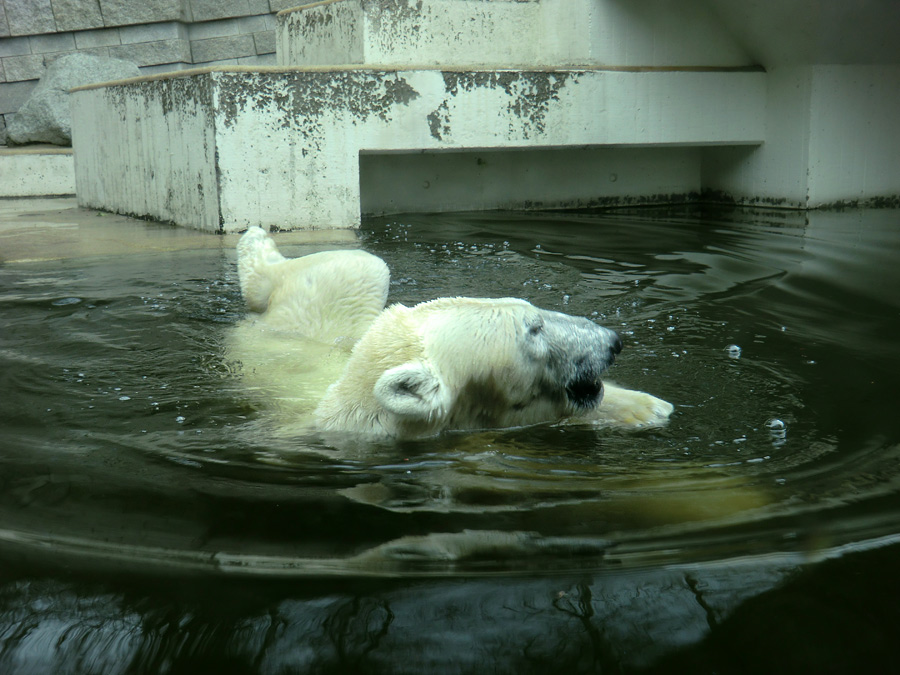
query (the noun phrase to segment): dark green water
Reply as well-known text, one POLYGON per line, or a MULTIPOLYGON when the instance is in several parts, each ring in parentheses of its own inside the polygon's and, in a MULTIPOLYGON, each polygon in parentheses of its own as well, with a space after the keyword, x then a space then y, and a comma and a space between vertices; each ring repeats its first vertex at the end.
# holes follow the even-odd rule
MULTIPOLYGON (((392 269, 391 302, 413 303, 445 295, 521 296, 539 306, 593 319, 620 332, 627 345, 609 379, 665 398, 677 406, 669 427, 632 433, 552 426, 336 450, 320 437, 269 434, 260 411, 222 361, 227 333, 243 315, 233 252, 186 252, 0 267, 0 612, 0 669, 12 672, 189 672, 213 664, 222 672, 601 672, 645 668, 689 645, 704 645, 752 602, 822 570, 876 580, 898 557, 851 552, 893 543, 900 534, 900 418, 897 414, 900 312, 900 213, 888 210, 809 214, 690 209, 606 214, 413 216, 366 222, 359 245, 385 259, 392 269)), ((813 655, 827 659, 835 640, 805 636, 813 655)), ((303 255, 315 247, 285 246, 285 255, 303 255)), ((853 595, 885 596, 877 585, 853 595)), ((752 614, 766 626, 767 608, 752 614)), ((858 624, 850 609, 839 619, 858 624)))

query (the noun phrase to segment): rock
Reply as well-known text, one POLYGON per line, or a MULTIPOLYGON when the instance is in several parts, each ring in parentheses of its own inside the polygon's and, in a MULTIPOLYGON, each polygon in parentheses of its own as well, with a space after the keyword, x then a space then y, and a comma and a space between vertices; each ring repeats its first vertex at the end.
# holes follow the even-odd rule
POLYGON ((88 84, 140 76, 138 65, 128 61, 106 58, 83 53, 73 53, 58 58, 49 67, 29 97, 14 115, 7 117, 8 140, 10 144, 47 143, 66 146, 71 145, 71 120, 68 97, 68 89, 88 84))

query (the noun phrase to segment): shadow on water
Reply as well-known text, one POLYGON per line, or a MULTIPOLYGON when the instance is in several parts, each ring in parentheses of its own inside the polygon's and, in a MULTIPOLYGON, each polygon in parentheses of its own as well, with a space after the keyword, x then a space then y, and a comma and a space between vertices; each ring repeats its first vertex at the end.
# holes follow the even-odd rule
MULTIPOLYGON (((803 213, 689 208, 593 214, 420 215, 368 221, 358 244, 388 261, 393 273, 390 301, 409 304, 443 295, 516 296, 615 328, 627 344, 609 379, 671 400, 677 410, 668 428, 629 433, 563 425, 462 434, 403 444, 361 444, 297 431, 250 393, 222 357, 227 336, 243 315, 232 252, 192 251, 0 266, 0 416, 3 440, 0 471, 0 670, 11 672, 519 672, 771 672, 871 670, 895 655, 899 497, 900 420, 895 416, 898 360, 893 337, 900 325, 897 211, 803 213)), ((305 255, 321 244, 285 244, 287 255, 305 255)))

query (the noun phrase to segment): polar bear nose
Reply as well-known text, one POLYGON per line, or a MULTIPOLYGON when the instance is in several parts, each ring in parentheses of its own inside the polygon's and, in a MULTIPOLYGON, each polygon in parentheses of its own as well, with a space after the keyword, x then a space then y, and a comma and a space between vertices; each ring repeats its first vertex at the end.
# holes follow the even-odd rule
POLYGON ((622 341, 620 337, 617 333, 613 332, 610 346, 610 350, 613 355, 618 355, 622 351, 623 347, 622 341))

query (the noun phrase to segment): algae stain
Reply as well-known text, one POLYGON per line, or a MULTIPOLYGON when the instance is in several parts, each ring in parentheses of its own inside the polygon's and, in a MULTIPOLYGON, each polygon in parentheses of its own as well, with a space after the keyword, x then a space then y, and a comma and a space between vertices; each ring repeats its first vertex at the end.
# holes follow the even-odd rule
POLYGON ((353 71, 333 72, 309 72, 283 73, 276 77, 256 77, 249 79, 243 74, 223 73, 219 85, 224 105, 219 106, 226 127, 233 126, 242 110, 252 107, 256 111, 273 113, 281 127, 300 130, 305 136, 314 135, 322 131, 324 120, 336 116, 346 116, 353 122, 364 122, 373 116, 387 122, 391 121, 393 108, 408 104, 420 95, 403 76, 393 72, 353 71))
POLYGON ((470 93, 480 89, 501 89, 509 99, 505 109, 510 117, 510 135, 522 134, 526 139, 544 133, 546 128, 546 117, 552 105, 560 101, 560 94, 570 81, 577 83, 579 73, 574 71, 509 71, 467 72, 445 71, 443 75, 445 90, 451 97, 457 97, 462 92, 470 93))

